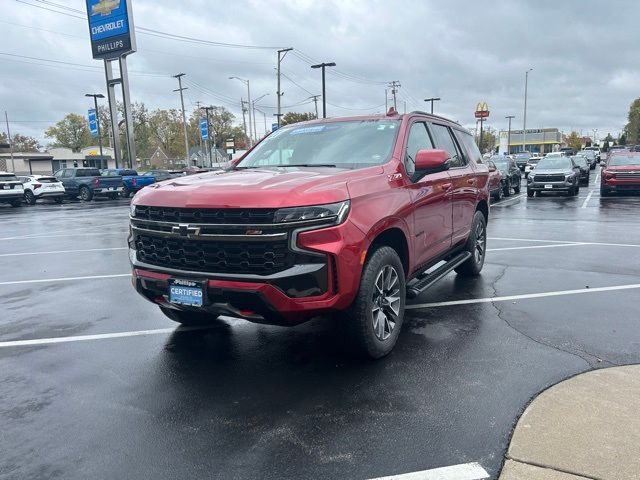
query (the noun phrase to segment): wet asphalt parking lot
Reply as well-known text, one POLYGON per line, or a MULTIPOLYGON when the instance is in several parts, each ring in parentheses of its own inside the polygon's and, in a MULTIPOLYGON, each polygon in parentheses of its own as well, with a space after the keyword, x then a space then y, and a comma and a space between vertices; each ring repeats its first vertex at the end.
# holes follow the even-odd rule
POLYGON ((589 369, 640 362, 640 331, 637 305, 640 298, 640 197, 599 198, 597 168, 578 197, 514 195, 493 206, 489 226, 489 253, 481 278, 461 280, 453 274, 411 303, 399 342, 389 357, 371 363, 351 359, 332 322, 316 321, 294 328, 263 326, 230 319, 212 329, 183 331, 135 293, 130 283, 126 238, 128 227, 128 202, 124 200, 0 209, 0 479, 169 478, 278 479, 364 479, 476 462, 493 478, 498 475, 515 421, 532 397, 553 383, 589 369))

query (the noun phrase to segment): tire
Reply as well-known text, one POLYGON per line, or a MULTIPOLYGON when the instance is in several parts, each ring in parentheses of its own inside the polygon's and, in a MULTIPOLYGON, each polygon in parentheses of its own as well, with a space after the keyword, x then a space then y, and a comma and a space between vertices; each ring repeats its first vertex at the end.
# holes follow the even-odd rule
POLYGON ((63 202, 63 197, 61 196, 57 197, 54 197, 54 202, 58 204, 62 204, 63 202))
POLYGON ((81 186, 79 190, 79 195, 81 200, 85 202, 91 201, 93 197, 93 193, 88 187, 84 186, 81 186))
POLYGON ((517 185, 513 187, 514 191, 515 194, 519 194, 521 191, 521 178, 519 178, 517 182, 517 185))
POLYGON ((503 189, 503 196, 505 197, 509 197, 510 195, 511 187, 511 183, 509 179, 505 184, 504 188, 503 189))
POLYGON ((503 191, 501 187, 497 190, 497 192, 493 194, 493 199, 497 202, 503 199, 503 191))
POLYGON ((122 192, 119 194, 124 198, 129 198, 131 194, 131 190, 125 185, 123 188, 122 192))
POLYGON ((574 191, 574 195, 577 196, 579 195, 580 189, 580 184, 578 183, 575 187, 574 191))
POLYGON ((170 309, 172 308, 159 307, 163 314, 172 320, 185 326, 200 326, 213 325, 219 322, 218 315, 195 311, 185 311, 170 309))
POLYGON ((462 264, 454 269, 460 276, 466 276, 471 277, 479 275, 483 267, 486 254, 486 221, 484 216, 481 211, 476 211, 473 220, 471 231, 466 243, 464 249, 472 254, 470 258, 462 264))
POLYGON ((358 293, 352 305, 345 313, 345 320, 349 335, 358 355, 373 359, 381 358, 389 354, 395 345, 403 322, 406 296, 406 280, 403 266, 397 252, 389 246, 382 246, 372 252, 363 269, 358 293))
POLYGON ((24 192, 24 196, 26 203, 28 203, 30 205, 35 205, 36 203, 36 198, 34 194, 31 190, 27 190, 24 192))
POLYGON ((23 206, 22 205, 22 200, 20 199, 15 200, 11 201, 11 206, 15 208, 23 206))
POLYGON ((533 197, 535 193, 535 191, 527 189, 527 196, 529 197, 533 197))

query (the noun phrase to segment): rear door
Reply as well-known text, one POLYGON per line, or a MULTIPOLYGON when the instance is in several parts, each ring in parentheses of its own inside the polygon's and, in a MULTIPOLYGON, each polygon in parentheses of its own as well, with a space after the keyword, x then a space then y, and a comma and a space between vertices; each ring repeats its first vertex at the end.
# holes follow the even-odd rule
POLYGON ((407 186, 411 193, 414 221, 414 256, 416 266, 422 266, 448 250, 451 246, 452 224, 452 185, 447 171, 423 175, 415 172, 414 160, 418 151, 424 149, 433 149, 434 145, 425 122, 421 121, 415 121, 410 128, 405 147, 405 169, 410 180, 407 186))
POLYGON ((452 209, 453 215, 452 222, 453 226, 452 239, 452 245, 455 245, 468 237, 475 212, 476 202, 478 195, 477 177, 468 157, 459 145, 451 128, 446 125, 433 122, 430 127, 437 148, 445 150, 449 153, 451 160, 448 172, 452 183, 452 209))

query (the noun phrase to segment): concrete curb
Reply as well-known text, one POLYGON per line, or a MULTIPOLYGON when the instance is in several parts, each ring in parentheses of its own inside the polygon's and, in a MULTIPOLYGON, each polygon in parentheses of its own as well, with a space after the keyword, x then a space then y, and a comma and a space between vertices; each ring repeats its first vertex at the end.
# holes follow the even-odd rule
POLYGON ((640 478, 640 364, 596 370, 578 375, 549 388, 534 399, 524 412, 515 428, 507 454, 507 460, 500 476, 500 480, 575 480, 585 478, 599 480, 628 480, 640 478))

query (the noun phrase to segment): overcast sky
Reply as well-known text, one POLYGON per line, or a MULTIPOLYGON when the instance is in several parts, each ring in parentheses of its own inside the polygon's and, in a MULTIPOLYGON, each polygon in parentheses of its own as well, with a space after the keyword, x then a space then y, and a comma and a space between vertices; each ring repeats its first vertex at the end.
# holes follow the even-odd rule
MULTIPOLYGON (((622 130, 631 101, 640 95, 640 57, 637 45, 640 4, 637 0, 622 1, 395 1, 303 1, 131 0, 136 26, 209 41, 275 48, 233 48, 173 40, 137 32, 138 51, 129 57, 132 99, 153 108, 180 108, 176 81, 171 75, 186 73, 185 108, 194 109, 196 101, 230 108, 241 124, 240 97, 247 97, 244 85, 228 76, 250 78, 252 98, 270 94, 259 101, 270 125, 276 108, 275 47, 294 47, 282 63, 285 111, 314 111, 309 95, 321 93, 320 71, 311 69, 306 60, 336 62, 338 67, 327 70, 327 115, 336 116, 384 111, 386 81, 399 80, 398 110, 428 109, 425 97, 442 97, 435 111, 473 129, 475 104, 482 100, 489 104, 491 115, 487 125, 506 129, 505 115, 515 114, 514 128, 522 128, 525 71, 530 67, 527 128, 557 127, 565 131, 575 129, 589 136, 596 127, 599 137, 622 130)), ((32 135, 45 142, 43 130, 69 112, 85 114, 91 103, 83 94, 106 91, 102 63, 91 58, 84 0, 0 0, 0 110, 8 110, 12 131, 32 135), (75 64, 45 62, 41 59, 75 64)), ((264 128, 263 115, 257 112, 259 134, 264 128)))

